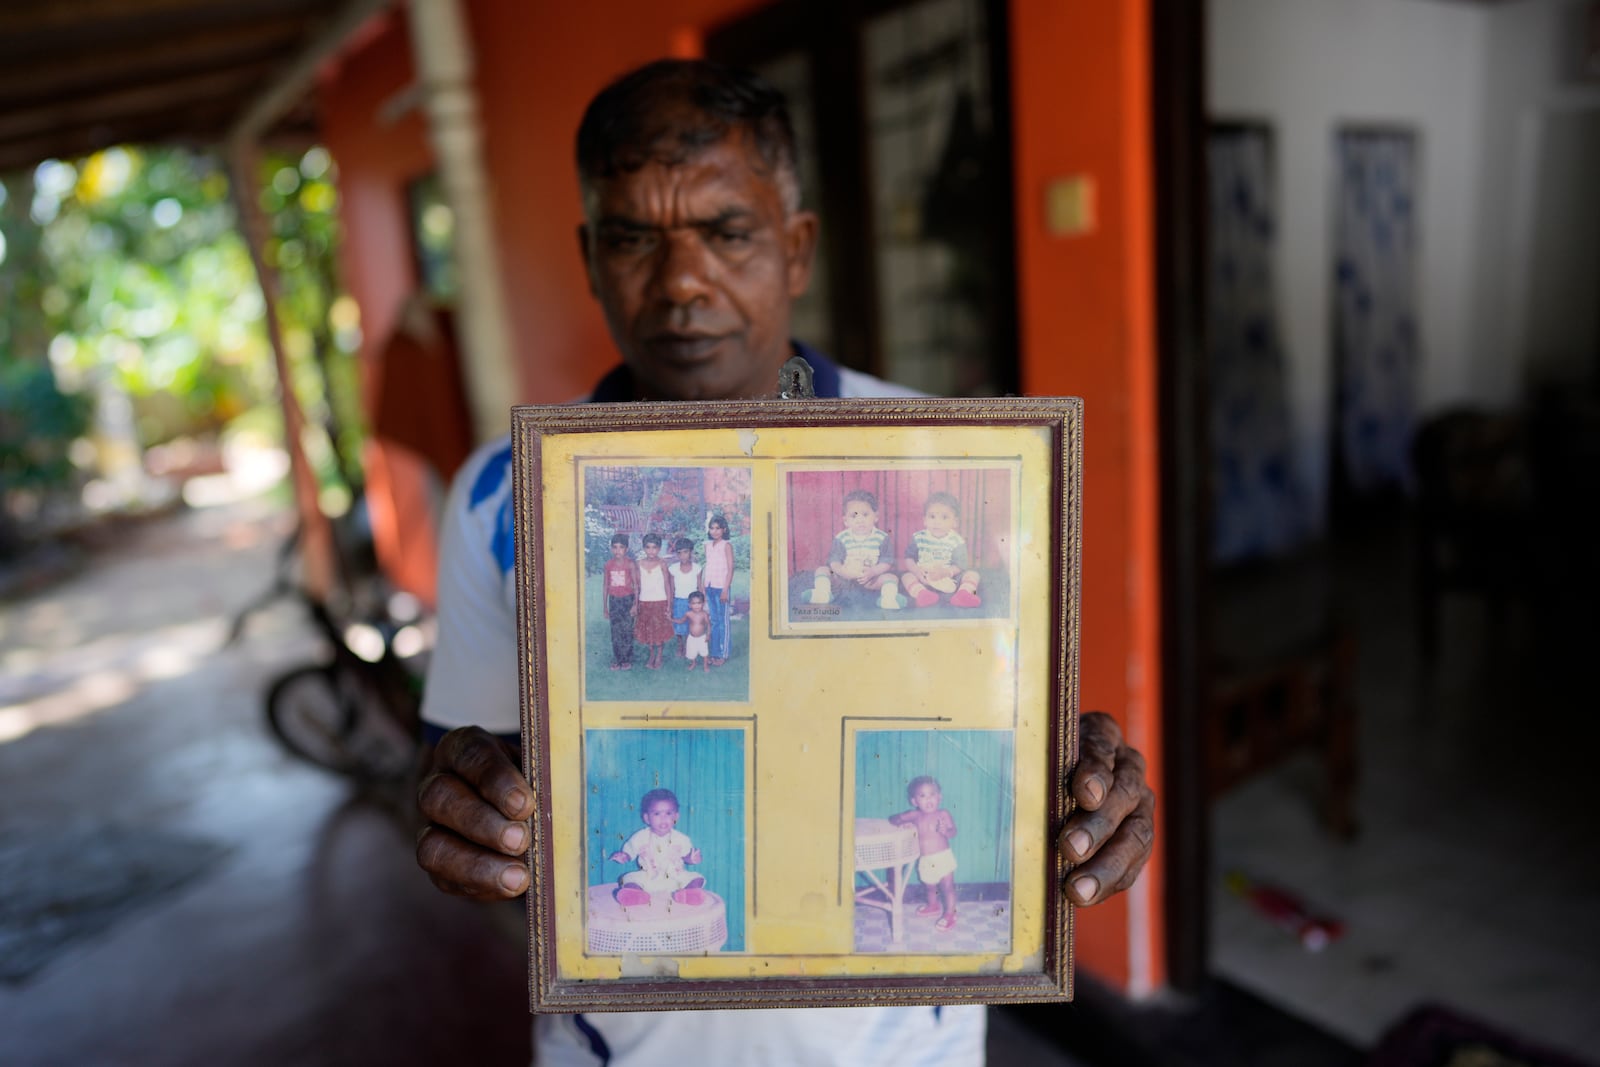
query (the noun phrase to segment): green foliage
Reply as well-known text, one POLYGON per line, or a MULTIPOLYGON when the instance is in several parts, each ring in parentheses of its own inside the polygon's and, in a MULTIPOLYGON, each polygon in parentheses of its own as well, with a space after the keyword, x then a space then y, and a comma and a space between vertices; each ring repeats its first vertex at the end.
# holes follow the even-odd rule
MULTIPOLYGON (((8 310, 0 322, 0 371, 40 391, 45 380, 69 398, 115 387, 133 400, 140 443, 147 446, 181 435, 212 435, 244 412, 275 405, 278 382, 264 323, 265 304, 239 222, 228 175, 216 157, 183 149, 122 147, 72 161, 51 161, 0 182, 0 299, 8 310)), ((282 289, 280 312, 293 387, 313 426, 328 430, 324 443, 312 445, 313 461, 331 482, 349 482, 354 474, 341 457, 359 455, 360 425, 354 354, 360 339, 357 309, 340 291, 334 266, 339 234, 332 162, 323 149, 266 158, 256 179, 271 227, 264 254, 282 289)), ((87 429, 46 409, 10 403, 12 378, 6 378, 8 464, 12 439, 46 442, 73 426, 75 436, 87 429)), ((73 472, 60 461, 38 467, 63 482, 73 472)), ((69 401, 62 409, 82 410, 85 401, 69 401)))
MULTIPOLYGON (((673 541, 684 536, 694 544, 696 560, 704 564, 708 511, 722 516, 727 522, 737 570, 748 574, 751 562, 748 496, 748 481, 731 489, 733 507, 708 504, 708 470, 696 467, 591 467, 585 480, 584 551, 586 574, 597 574, 610 554, 610 538, 616 532, 602 511, 603 507, 634 507, 643 510, 646 528, 663 537, 662 556, 671 558, 673 541)), ((641 548, 636 534, 631 549, 636 556, 641 548)))
POLYGON ((91 410, 85 397, 63 395, 58 389, 48 365, 13 362, 0 364, 0 495, 17 489, 34 490, 48 489, 66 482, 74 473, 68 455, 71 443, 86 431, 91 410))

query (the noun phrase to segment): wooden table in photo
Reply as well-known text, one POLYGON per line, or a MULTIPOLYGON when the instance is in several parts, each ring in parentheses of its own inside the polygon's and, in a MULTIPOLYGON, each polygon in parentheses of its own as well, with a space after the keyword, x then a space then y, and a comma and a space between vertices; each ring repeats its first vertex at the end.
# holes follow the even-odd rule
POLYGON ((854 835, 855 871, 866 875, 872 884, 858 889, 854 897, 859 903, 889 912, 892 944, 904 942, 904 924, 901 908, 910 871, 920 854, 916 830, 910 825, 896 826, 887 819, 856 819, 854 835), (888 872, 888 884, 876 874, 880 869, 888 872))

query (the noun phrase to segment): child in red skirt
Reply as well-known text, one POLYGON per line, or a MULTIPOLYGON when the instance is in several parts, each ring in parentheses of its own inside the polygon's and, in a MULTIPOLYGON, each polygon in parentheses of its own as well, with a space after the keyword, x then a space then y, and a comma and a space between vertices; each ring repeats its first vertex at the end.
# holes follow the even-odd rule
POLYGON ((646 645, 649 651, 646 667, 653 670, 661 668, 663 648, 675 638, 670 599, 670 582, 666 564, 660 557, 662 539, 658 534, 650 533, 643 538, 645 556, 638 561, 639 573, 639 597, 635 633, 636 639, 646 645))

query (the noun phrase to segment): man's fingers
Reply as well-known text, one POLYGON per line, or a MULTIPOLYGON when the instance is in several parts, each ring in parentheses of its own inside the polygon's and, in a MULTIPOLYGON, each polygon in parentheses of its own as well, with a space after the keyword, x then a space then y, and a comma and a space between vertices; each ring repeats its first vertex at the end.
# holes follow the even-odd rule
POLYGON ((478 727, 467 727, 450 731, 441 740, 435 751, 434 769, 453 774, 470 784, 482 798, 497 807, 506 818, 525 819, 532 813, 532 792, 518 767, 497 738, 478 727))
POLYGON ((1101 712, 1089 712, 1081 716, 1079 728, 1079 762, 1073 773, 1071 792, 1078 806, 1092 811, 1101 807, 1115 780, 1120 751, 1130 751, 1123 748, 1120 728, 1110 716, 1101 712))
POLYGON ((1142 754, 1124 744, 1120 728, 1108 715, 1096 712, 1083 715, 1080 721, 1078 762, 1070 788, 1078 809, 1063 828, 1059 839, 1068 859, 1076 865, 1068 875, 1064 889, 1077 904, 1095 904, 1131 886, 1149 858, 1154 838, 1154 796, 1145 781, 1146 764, 1142 754))
POLYGON ((1064 827, 1059 838, 1071 861, 1080 863, 1092 857, 1101 846, 1136 809, 1150 792, 1145 782, 1146 763, 1141 753, 1125 747, 1118 752, 1110 790, 1095 809, 1080 806, 1064 827))
POLYGON ((506 818, 497 809, 486 802, 472 786, 452 773, 440 772, 426 777, 418 787, 418 807, 426 820, 479 846, 511 856, 518 855, 528 848, 528 826, 523 822, 506 818))
POLYGON ((1078 866, 1068 874, 1065 889, 1075 904, 1086 905, 1095 904, 1131 886, 1149 858, 1154 839, 1154 795, 1148 788, 1141 786, 1139 802, 1106 842, 1098 847, 1091 860, 1078 866))
POLYGON ((528 890, 529 870, 520 862, 508 861, 505 856, 473 844, 442 828, 426 827, 419 836, 416 849, 418 863, 425 870, 436 887, 447 893, 479 900, 500 900, 513 898, 528 890))

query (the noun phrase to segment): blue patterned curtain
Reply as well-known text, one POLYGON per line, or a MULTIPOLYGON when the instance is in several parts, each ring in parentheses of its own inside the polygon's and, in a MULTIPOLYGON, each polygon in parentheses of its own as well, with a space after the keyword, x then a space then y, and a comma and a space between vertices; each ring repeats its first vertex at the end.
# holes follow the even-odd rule
POLYGON ((1208 312, 1212 489, 1212 550, 1215 561, 1225 563, 1285 552, 1305 538, 1307 524, 1306 502, 1293 467, 1284 351, 1276 319, 1276 292, 1272 274, 1271 252, 1275 234, 1271 172, 1271 132, 1264 127, 1215 126, 1207 138, 1210 210, 1208 312))
POLYGON ((1335 364, 1337 379, 1337 467, 1344 486, 1359 493, 1411 485, 1409 453, 1414 424, 1416 383, 1420 356, 1415 314, 1415 139, 1401 131, 1363 131, 1338 134, 1339 172, 1336 239, 1335 364))

